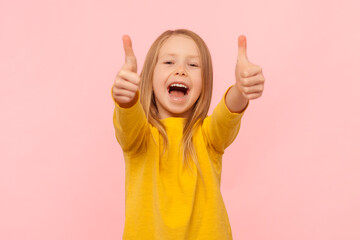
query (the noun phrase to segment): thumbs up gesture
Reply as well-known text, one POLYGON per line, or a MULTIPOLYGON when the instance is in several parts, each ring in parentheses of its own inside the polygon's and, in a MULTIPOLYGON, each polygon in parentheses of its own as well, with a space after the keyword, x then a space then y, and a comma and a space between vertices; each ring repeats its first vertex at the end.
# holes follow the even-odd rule
POLYGON ((238 39, 238 54, 236 66, 235 68, 236 86, 241 93, 248 99, 254 99, 259 98, 262 94, 264 87, 265 78, 262 73, 262 69, 260 66, 250 63, 247 57, 247 48, 246 37, 242 34, 238 39))
POLYGON ((128 35, 124 35, 122 39, 123 41, 123 45, 125 53, 125 62, 124 64, 117 74, 114 83, 112 87, 112 93, 115 100, 119 105, 120 107, 124 107, 126 108, 130 107, 135 104, 137 100, 140 81, 140 77, 137 73, 137 62, 132 47, 132 43, 130 38, 128 35))

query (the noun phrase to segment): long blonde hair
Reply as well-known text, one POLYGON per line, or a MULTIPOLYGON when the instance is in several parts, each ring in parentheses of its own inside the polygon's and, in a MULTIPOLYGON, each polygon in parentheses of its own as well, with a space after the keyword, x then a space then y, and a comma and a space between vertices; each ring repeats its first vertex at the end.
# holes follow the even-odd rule
POLYGON ((192 171, 189 161, 192 159, 199 170, 202 177, 203 177, 197 159, 197 157, 192 138, 196 128, 200 127, 203 121, 206 117, 209 109, 212 95, 213 81, 213 70, 211 56, 208 48, 202 38, 192 31, 185 29, 179 29, 175 30, 167 30, 158 37, 151 46, 147 54, 140 77, 141 77, 140 90, 140 101, 143 107, 149 123, 156 127, 163 139, 164 145, 163 154, 168 145, 168 140, 165 127, 158 117, 158 112, 152 85, 154 70, 157 62, 160 49, 165 41, 170 37, 174 35, 184 35, 190 37, 196 44, 199 50, 201 61, 202 90, 198 99, 195 103, 189 116, 185 122, 183 129, 182 147, 183 151, 183 166, 188 165, 192 171))

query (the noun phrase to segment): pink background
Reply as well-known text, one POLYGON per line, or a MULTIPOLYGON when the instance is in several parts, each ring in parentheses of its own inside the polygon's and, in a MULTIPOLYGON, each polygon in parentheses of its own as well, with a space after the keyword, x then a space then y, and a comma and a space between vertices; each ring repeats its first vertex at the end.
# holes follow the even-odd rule
POLYGON ((0 121, 0 240, 121 239, 124 222, 125 191, 124 164, 121 148, 116 141, 112 124, 113 104, 110 94, 115 75, 124 62, 121 36, 128 33, 132 39, 140 73, 146 53, 154 39, 167 29, 186 28, 197 32, 208 45, 212 54, 215 74, 213 99, 210 113, 228 87, 234 83, 234 69, 237 52, 237 36, 245 34, 248 41, 248 56, 250 61, 261 66, 266 80, 263 96, 251 102, 242 122, 242 127, 236 140, 226 151, 223 162, 222 191, 235 239, 264 240, 302 240, 306 239, 337 240, 360 240, 360 155, 359 58, 360 54, 359 1, 310 0, 294 1, 283 0, 209 1, 86 1, 61 0, 6 1, 0 0, 0 121))

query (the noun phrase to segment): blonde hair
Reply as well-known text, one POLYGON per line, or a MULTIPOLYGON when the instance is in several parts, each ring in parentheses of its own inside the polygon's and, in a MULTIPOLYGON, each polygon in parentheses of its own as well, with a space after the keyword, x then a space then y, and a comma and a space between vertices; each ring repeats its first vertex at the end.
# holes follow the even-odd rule
POLYGON ((175 30, 167 30, 158 37, 151 46, 147 54, 140 77, 141 77, 140 90, 140 101, 144 109, 148 122, 158 129, 164 143, 163 154, 168 146, 168 140, 165 127, 158 117, 158 112, 153 89, 153 76, 155 67, 157 62, 160 49, 166 40, 172 36, 177 35, 184 35, 191 38, 196 44, 199 50, 201 61, 202 90, 198 99, 195 103, 189 116, 185 122, 183 129, 182 147, 183 151, 183 166, 188 165, 192 171, 189 161, 192 159, 199 170, 202 177, 203 177, 197 159, 197 157, 192 138, 196 128, 200 127, 203 121, 206 117, 209 109, 212 95, 213 81, 213 72, 211 56, 208 48, 202 38, 192 31, 184 29, 179 29, 175 30))

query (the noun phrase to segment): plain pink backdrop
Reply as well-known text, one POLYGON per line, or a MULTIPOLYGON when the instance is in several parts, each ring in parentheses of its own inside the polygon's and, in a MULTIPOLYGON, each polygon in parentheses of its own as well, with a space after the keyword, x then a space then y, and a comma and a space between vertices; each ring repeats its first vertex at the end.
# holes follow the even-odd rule
POLYGON ((0 206, 0 240, 112 240, 121 239, 124 223, 125 190, 124 163, 121 149, 116 141, 112 122, 113 106, 110 90, 117 72, 124 62, 122 35, 128 34, 132 39, 140 73, 147 50, 158 35, 169 29, 185 28, 195 31, 204 39, 211 51, 214 67, 214 91, 210 113, 228 87, 234 83, 234 69, 237 52, 237 37, 243 33, 248 38, 248 60, 262 67, 266 79, 263 97, 252 101, 243 118, 240 132, 236 140, 226 151, 223 159, 222 192, 231 223, 234 239, 263 240, 360 240, 360 153, 359 60, 360 54, 359 1, 312 0, 292 1, 285 0, 203 1, 112 1, 56 0, 10 1, 0 0, 0 7, 0 206))

